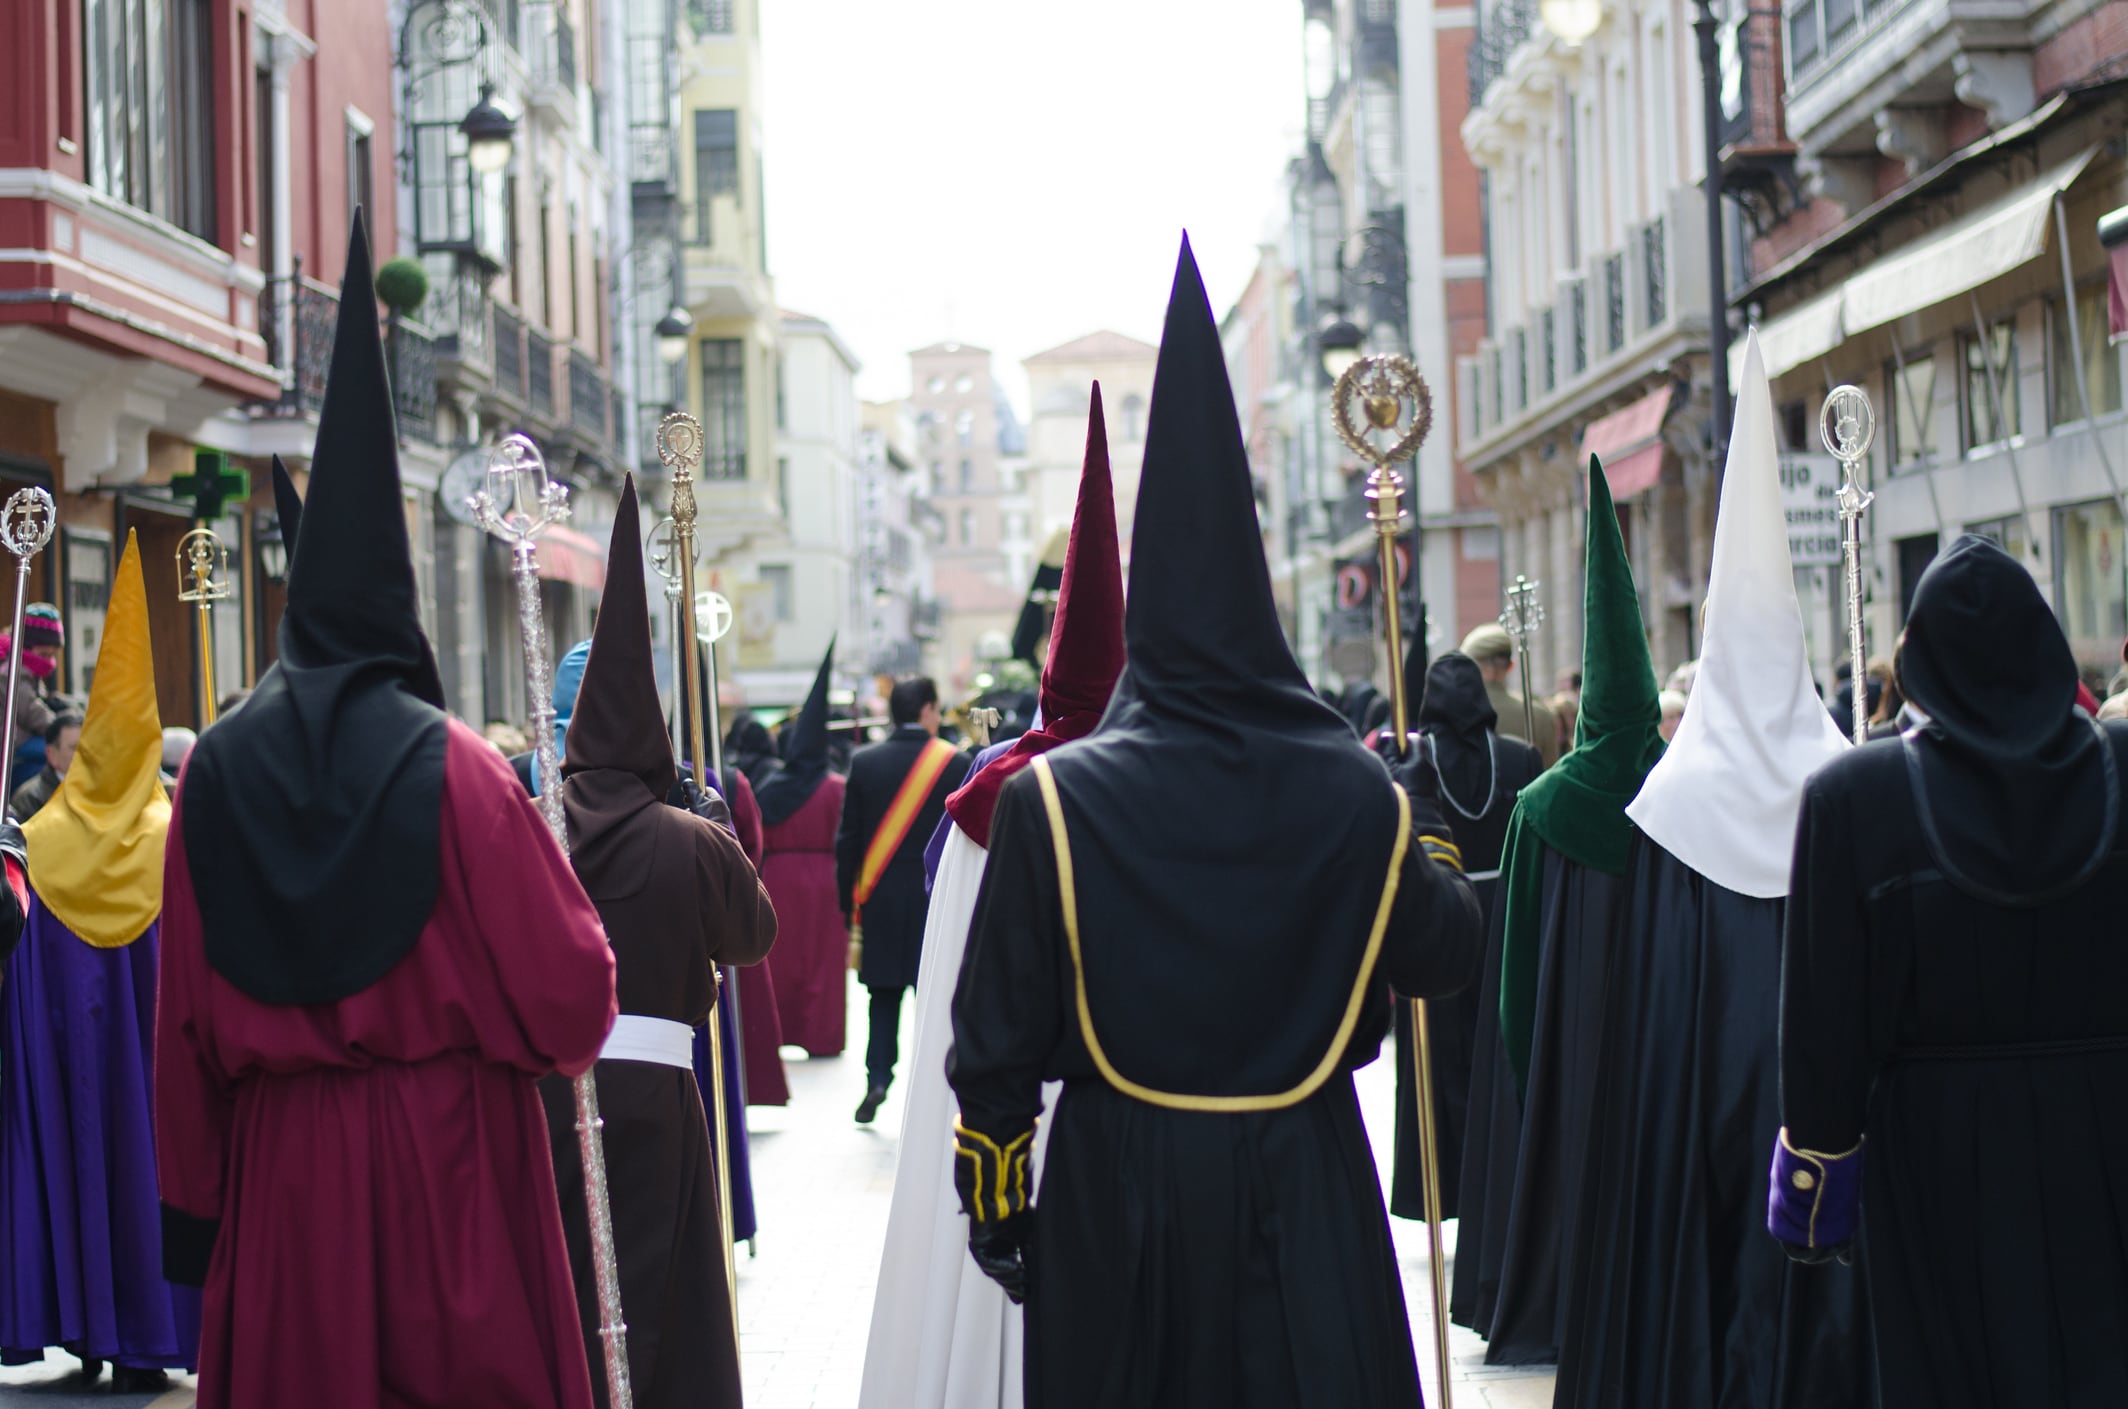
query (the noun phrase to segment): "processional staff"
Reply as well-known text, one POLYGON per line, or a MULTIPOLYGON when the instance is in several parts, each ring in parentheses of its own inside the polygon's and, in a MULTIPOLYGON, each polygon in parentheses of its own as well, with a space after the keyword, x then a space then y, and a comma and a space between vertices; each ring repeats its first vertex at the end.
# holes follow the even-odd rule
MULTIPOLYGON (((486 488, 469 502, 476 523, 511 549, 539 787, 537 805, 566 857, 569 848, 563 803, 561 752, 555 737, 551 669, 539 591, 537 541, 540 532, 568 516, 567 487, 549 481, 540 451, 526 436, 512 434, 490 454, 486 488)), ((595 1077, 588 1068, 572 1082, 580 1156, 585 1176, 585 1190, 609 1404, 615 1409, 633 1409, 631 1390, 595 1077)))
POLYGON ((1530 657, 1530 638, 1542 625, 1544 618, 1543 606, 1537 594, 1541 583, 1518 574, 1506 592, 1507 604, 1499 619, 1513 646, 1521 676, 1521 691, 1525 728, 1524 739, 1534 747, 1537 743, 1530 657))
POLYGON ((0 509, 0 546, 16 558, 16 585, 6 683, 4 723, 0 723, 0 774, 11 774, 14 749, 15 704, 22 651, 22 633, 31 559, 48 544, 56 525, 55 503, 47 491, 32 486, 15 492, 0 509))
POLYGON ((202 526, 189 531, 179 542, 176 554, 180 578, 179 600, 197 607, 197 636, 202 697, 200 714, 204 727, 217 722, 217 696, 213 665, 213 604, 233 597, 233 585, 228 576, 228 550, 213 529, 202 526))
POLYGON ((1835 501, 1842 526, 1847 598, 1852 700, 1851 719, 1853 740, 1858 746, 1868 740, 1867 675, 1861 573, 1861 517, 1874 500, 1874 493, 1863 491, 1857 472, 1873 441, 1876 420, 1867 392, 1851 384, 1843 384, 1830 391, 1821 411, 1821 439, 1841 463, 1844 481, 1835 501))
MULTIPOLYGON (((671 515, 679 584, 681 691, 687 705, 689 758, 698 775, 714 758, 708 746, 702 674, 699 667, 698 602, 695 585, 697 505, 694 490, 694 472, 704 445, 701 424, 686 412, 672 412, 661 421, 656 440, 657 454, 671 475, 671 515)), ((727 1299, 733 1319, 734 1355, 738 1353, 736 1267, 734 1247, 730 1144, 719 1009, 711 1004, 706 1042, 711 1058, 718 1183, 718 1223, 727 1281, 727 1299)))
MULTIPOLYGON (((1379 548, 1385 632, 1390 664, 1391 725, 1400 757, 1411 752, 1404 674, 1396 541, 1402 516, 1403 478, 1394 465, 1413 457, 1432 426, 1430 390, 1412 362, 1398 354, 1361 357, 1338 378, 1332 397, 1333 423, 1340 437, 1353 452, 1371 464, 1367 486, 1379 548), (1384 432, 1397 438, 1386 448, 1375 446, 1369 435, 1384 432), (1354 420, 1354 402, 1363 408, 1367 424, 1363 430, 1354 420), (1412 425, 1399 435, 1408 401, 1412 425)), ((1415 1084, 1424 1189, 1424 1209, 1429 1230, 1440 1409, 1451 1409, 1449 1336, 1438 1144, 1427 1002, 1413 998, 1415 1084)))

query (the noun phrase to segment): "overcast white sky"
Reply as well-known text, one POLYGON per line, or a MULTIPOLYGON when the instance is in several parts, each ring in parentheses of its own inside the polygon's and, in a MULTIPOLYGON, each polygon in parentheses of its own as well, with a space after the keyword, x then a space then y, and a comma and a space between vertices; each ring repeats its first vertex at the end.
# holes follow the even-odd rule
POLYGON ((864 360, 859 394, 874 400, 906 392, 908 351, 948 337, 990 348, 1016 406, 1027 411, 1021 357, 1103 327, 1156 341, 1180 233, 1188 229, 1216 309, 1222 314, 1246 282, 1304 123, 1299 0, 799 0, 762 5, 769 258, 781 304, 829 320, 864 360))

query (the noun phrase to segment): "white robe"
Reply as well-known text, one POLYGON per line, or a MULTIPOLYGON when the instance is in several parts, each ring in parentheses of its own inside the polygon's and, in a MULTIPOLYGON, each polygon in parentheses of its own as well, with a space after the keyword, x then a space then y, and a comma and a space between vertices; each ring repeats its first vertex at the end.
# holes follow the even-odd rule
MULTIPOLYGON (((1022 1314, 997 1285, 979 1271, 967 1249, 968 1227, 954 1185, 952 1129, 958 1108, 944 1071, 952 1043, 951 1004, 987 861, 987 852, 955 826, 950 831, 933 884, 919 968, 913 1056, 908 1065, 899 1156, 860 1393, 859 1409, 1022 1409, 1022 1314)), ((1060 1086, 1049 1083, 1031 1161, 1037 1190, 1048 1136, 1048 1115, 1060 1086)))

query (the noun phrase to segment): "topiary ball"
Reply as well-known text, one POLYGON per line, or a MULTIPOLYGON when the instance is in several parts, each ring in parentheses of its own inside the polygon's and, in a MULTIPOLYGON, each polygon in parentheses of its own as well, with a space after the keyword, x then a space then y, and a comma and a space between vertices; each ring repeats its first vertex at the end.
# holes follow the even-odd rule
POLYGON ((399 257, 388 261, 378 270, 373 284, 380 300, 395 313, 409 316, 426 300, 430 286, 429 277, 424 267, 413 258, 399 257))

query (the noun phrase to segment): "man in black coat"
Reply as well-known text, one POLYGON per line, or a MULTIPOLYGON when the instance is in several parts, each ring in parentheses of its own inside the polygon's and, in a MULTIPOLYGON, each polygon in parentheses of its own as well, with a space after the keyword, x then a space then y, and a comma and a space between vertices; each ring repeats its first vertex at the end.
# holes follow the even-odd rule
POLYGON ((898 1056, 898 1022, 905 991, 916 983, 929 904, 922 851, 943 817, 945 798, 960 786, 970 768, 970 757, 938 741, 940 714, 938 690, 932 679, 916 677, 895 684, 888 700, 893 730, 885 740, 856 752, 850 767, 836 846, 839 902, 845 919, 851 921, 858 976, 870 994, 869 1037, 866 1054, 867 1091, 855 1115, 860 1124, 872 1121, 887 1093, 898 1056), (914 788, 927 780, 917 807, 914 788), (898 809, 906 784, 912 792, 898 809))

